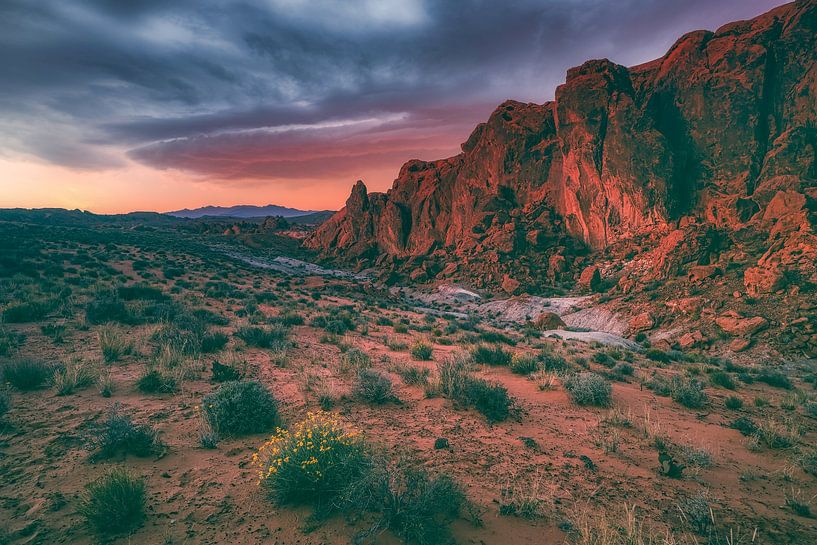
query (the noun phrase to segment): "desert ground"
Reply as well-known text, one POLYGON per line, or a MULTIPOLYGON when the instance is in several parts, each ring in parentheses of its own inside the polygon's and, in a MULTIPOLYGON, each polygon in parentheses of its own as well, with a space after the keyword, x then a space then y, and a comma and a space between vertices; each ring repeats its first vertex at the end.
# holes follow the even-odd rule
POLYGON ((2 316, 0 335, 3 381, 0 451, 0 543, 279 544, 345 543, 610 544, 626 543, 807 544, 817 539, 813 510, 817 484, 815 366, 807 360, 757 361, 739 353, 728 359, 702 353, 654 348, 645 337, 630 348, 542 335, 543 324, 503 321, 427 297, 422 303, 354 275, 316 274, 258 266, 282 253, 193 236, 171 229, 40 225, 5 222, 0 225, 2 316), (259 477, 259 448, 280 430, 294 430, 309 416, 333 421, 366 460, 356 478, 365 490, 286 495, 281 482, 259 477), (88 485, 117 471, 142 484, 143 512, 117 526, 88 485), (225 390, 250 383, 269 394, 244 397, 227 398, 225 390))

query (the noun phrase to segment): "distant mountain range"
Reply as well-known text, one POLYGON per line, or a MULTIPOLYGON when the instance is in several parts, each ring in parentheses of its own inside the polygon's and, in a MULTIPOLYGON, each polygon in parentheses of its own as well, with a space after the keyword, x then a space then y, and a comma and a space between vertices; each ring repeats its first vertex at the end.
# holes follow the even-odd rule
POLYGON ((265 206, 245 205, 239 205, 227 207, 215 206, 208 206, 192 209, 184 209, 165 213, 171 216, 185 218, 199 218, 207 216, 216 217, 251 218, 274 216, 278 216, 286 218, 290 218, 317 213, 319 211, 303 210, 270 204, 265 206))

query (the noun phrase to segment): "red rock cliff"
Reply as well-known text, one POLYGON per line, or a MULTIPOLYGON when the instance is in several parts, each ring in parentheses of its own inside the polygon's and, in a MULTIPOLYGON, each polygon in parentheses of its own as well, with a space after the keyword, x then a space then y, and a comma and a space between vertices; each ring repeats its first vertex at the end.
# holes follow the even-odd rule
POLYGON ((777 255, 793 236, 806 247, 813 243, 817 162, 817 0, 790 3, 754 19, 728 24, 715 32, 697 31, 683 36, 662 58, 630 69, 607 60, 593 60, 568 71, 566 82, 557 88, 554 101, 539 105, 507 101, 498 107, 487 122, 477 126, 457 156, 432 162, 407 161, 389 192, 368 194, 362 182, 357 182, 345 206, 306 241, 306 245, 334 258, 374 261, 403 268, 419 278, 468 274, 486 284, 502 282, 510 276, 538 285, 560 278, 585 248, 592 251, 649 234, 666 233, 689 224, 761 235, 766 241, 761 268, 773 268, 789 259, 803 260, 801 255, 777 255))

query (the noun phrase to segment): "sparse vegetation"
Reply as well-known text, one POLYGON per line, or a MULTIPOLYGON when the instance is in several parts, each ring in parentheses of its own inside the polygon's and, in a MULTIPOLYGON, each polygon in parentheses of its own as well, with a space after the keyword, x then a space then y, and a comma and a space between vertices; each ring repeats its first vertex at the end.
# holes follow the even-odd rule
POLYGON ((87 485, 81 500, 79 511, 89 524, 97 533, 105 535, 113 535, 129 533, 139 527, 144 520, 145 514, 146 493, 144 480, 140 477, 136 477, 123 469, 113 469, 95 481, 87 485))
POLYGON ((612 388, 609 382, 603 377, 595 373, 587 372, 582 372, 568 376, 564 382, 564 386, 573 401, 578 405, 587 405, 604 407, 609 405, 611 401, 612 388))
POLYGON ((205 397, 202 402, 203 411, 212 428, 220 435, 224 436, 252 434, 267 431, 279 423, 278 408, 278 403, 269 391, 257 381, 237 381, 222 384, 218 390, 205 397))
POLYGON ((27 358, 9 360, 2 364, 2 375, 3 381, 22 391, 29 391, 39 389, 45 387, 53 377, 55 367, 48 363, 38 360, 27 358))

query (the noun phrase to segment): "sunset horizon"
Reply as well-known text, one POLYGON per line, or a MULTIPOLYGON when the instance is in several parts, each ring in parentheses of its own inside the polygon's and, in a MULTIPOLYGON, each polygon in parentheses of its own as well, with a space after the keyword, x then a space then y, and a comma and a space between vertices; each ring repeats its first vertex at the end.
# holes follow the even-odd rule
POLYGON ((506 99, 540 103, 551 100, 567 69, 589 58, 606 58, 629 67, 663 56, 676 37, 696 29, 714 29, 736 17, 752 17, 775 6, 772 0, 695 2, 684 7, 643 0, 620 9, 597 5, 519 2, 502 11, 455 12, 418 0, 391 5, 367 1, 354 8, 327 3, 323 14, 313 13, 304 2, 275 1, 226 13, 214 7, 197 10, 185 5, 162 6, 147 2, 126 8, 107 2, 47 3, 37 13, 27 13, 13 1, 2 12, 0 43, 6 52, 0 71, 0 208, 77 208, 99 213, 124 213, 137 210, 164 211, 210 205, 275 204, 305 209, 341 209, 355 180, 362 179, 371 192, 389 189, 403 163, 411 159, 433 160, 455 155, 475 127, 506 99), (26 37, 58 24, 61 29, 34 43, 26 37), (449 19, 460 23, 442 31, 449 19), (328 47, 334 39, 344 47, 328 47))

